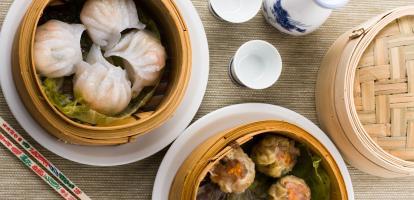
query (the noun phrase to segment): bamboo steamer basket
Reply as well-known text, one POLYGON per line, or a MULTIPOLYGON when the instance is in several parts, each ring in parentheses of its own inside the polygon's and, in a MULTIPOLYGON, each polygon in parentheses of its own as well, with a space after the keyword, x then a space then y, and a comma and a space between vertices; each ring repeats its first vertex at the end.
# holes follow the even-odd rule
POLYGON ((167 70, 157 89, 155 96, 148 102, 148 106, 132 116, 121 121, 104 126, 95 126, 82 124, 72 120, 67 117, 52 105, 41 88, 41 84, 34 67, 33 48, 34 38, 38 22, 44 10, 53 0, 33 0, 21 24, 19 34, 15 43, 13 63, 13 77, 20 96, 25 106, 38 123, 51 134, 64 141, 70 143, 82 145, 113 145, 129 143, 141 135, 149 132, 160 126, 173 115, 181 102, 187 88, 191 72, 191 46, 188 31, 185 23, 176 5, 173 0, 156 0, 152 1, 136 0, 137 4, 142 6, 152 15, 159 26, 162 36, 165 40, 166 47, 169 58, 167 61, 167 70))
POLYGON ((212 167, 233 149, 238 147, 253 139, 253 137, 263 134, 275 134, 287 137, 306 145, 315 153, 319 154, 323 158, 322 165, 329 175, 331 183, 331 199, 334 200, 340 199, 344 200, 348 199, 346 186, 338 166, 331 154, 316 138, 304 130, 292 124, 281 121, 267 120, 269 121, 261 121, 248 124, 220 133, 208 139, 197 147, 187 158, 181 166, 178 171, 171 186, 169 195, 169 199, 173 200, 178 199, 196 199, 200 183, 208 174, 212 167))
POLYGON ((414 126, 411 122, 411 110, 414 106, 414 99, 409 97, 413 96, 410 80, 413 75, 414 63, 410 62, 414 38, 414 6, 398 8, 382 14, 351 30, 339 37, 329 50, 322 63, 317 83, 316 96, 317 111, 321 127, 328 133, 339 148, 347 161, 351 164, 364 172, 383 177, 401 177, 414 175, 414 140, 412 136, 414 126))

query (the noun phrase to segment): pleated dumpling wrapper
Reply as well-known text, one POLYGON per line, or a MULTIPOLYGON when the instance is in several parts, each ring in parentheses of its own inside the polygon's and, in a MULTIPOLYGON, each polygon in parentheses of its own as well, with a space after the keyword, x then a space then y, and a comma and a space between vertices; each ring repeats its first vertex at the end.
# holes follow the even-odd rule
POLYGON ((77 99, 86 104, 92 109, 102 114, 113 116, 120 113, 127 107, 131 100, 131 84, 127 77, 126 71, 119 67, 117 67, 108 62, 103 56, 99 47, 95 45, 93 45, 88 55, 87 62, 83 62, 78 65, 75 77, 74 78, 74 92, 76 99, 77 99))
POLYGON ((145 25, 140 22, 136 6, 133 0, 87 0, 81 12, 80 17, 82 22, 86 27, 89 34, 94 43, 100 46, 106 50, 113 47, 114 45, 118 43, 121 37, 121 32, 127 29, 144 29, 145 25))
POLYGON ((278 182, 272 185, 269 189, 268 193, 270 197, 271 200, 310 200, 311 198, 311 191, 309 187, 303 179, 293 176, 287 176, 278 180, 278 182))
POLYGON ((115 56, 120 57, 127 61, 125 64, 130 78, 133 82, 132 90, 134 98, 142 91, 142 89, 148 86, 154 86, 160 78, 161 71, 166 65, 167 54, 165 49, 159 40, 155 35, 145 30, 140 31, 132 31, 124 36, 116 46, 108 50, 105 54, 106 57, 115 56))
POLYGON ((75 71, 75 66, 82 61, 82 52, 80 42, 82 34, 85 30, 84 26, 80 24, 69 24, 56 20, 51 20, 37 28, 35 35, 34 48, 34 61, 37 72, 42 76, 50 78, 57 78, 72 75, 75 71))
POLYGON ((254 182, 255 176, 255 166, 253 162, 245 152, 240 148, 234 149, 227 155, 216 164, 210 171, 210 179, 220 187, 220 190, 226 193, 242 193, 254 182))
POLYGON ((295 141, 284 137, 273 135, 267 135, 259 141, 252 149, 251 156, 252 160, 256 163, 257 170, 262 173, 271 177, 278 178, 290 172, 296 164, 297 158, 300 154, 300 150, 295 147, 295 141))

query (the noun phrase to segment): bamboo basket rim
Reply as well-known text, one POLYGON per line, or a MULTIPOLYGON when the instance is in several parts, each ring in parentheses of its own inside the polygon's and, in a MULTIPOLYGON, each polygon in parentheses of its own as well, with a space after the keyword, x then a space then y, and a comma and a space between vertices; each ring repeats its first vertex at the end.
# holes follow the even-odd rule
MULTIPOLYGON (((190 79, 192 58, 191 43, 186 25, 179 10, 173 0, 161 0, 157 3, 163 5, 163 9, 168 10, 171 14, 169 15, 170 19, 174 23, 173 27, 177 30, 177 37, 181 39, 176 42, 181 48, 183 56, 181 59, 179 68, 176 73, 180 73, 176 81, 170 81, 170 84, 174 84, 165 98, 169 98, 168 103, 162 102, 152 114, 152 115, 144 120, 139 120, 124 126, 102 127, 96 127, 76 126, 74 121, 70 119, 66 119, 61 116, 64 114, 57 110, 50 102, 45 95, 39 84, 33 61, 33 47, 35 31, 24 32, 23 30, 34 30, 37 26, 42 11, 50 1, 35 0, 32 3, 21 25, 21 29, 19 33, 20 38, 26 34, 30 34, 30 49, 23 49, 25 41, 21 39, 17 41, 19 49, 30 53, 30 58, 24 58, 23 62, 30 63, 28 65, 35 83, 31 86, 30 80, 24 80, 28 78, 21 77, 23 72, 14 74, 15 83, 19 79, 23 80, 17 85, 23 86, 24 91, 18 90, 20 96, 30 98, 30 102, 26 102, 25 106, 29 108, 30 112, 37 120, 46 121, 47 124, 40 123, 50 133, 61 139, 74 144, 91 145, 111 145, 128 143, 140 136, 160 126, 172 116, 182 101, 190 79), (32 107, 36 105, 49 108, 44 111, 34 112, 32 107), (29 19, 29 12, 39 13, 35 19, 29 19), (87 134, 75 130, 90 130, 87 134), (54 116, 51 121, 47 116, 54 116), (61 127, 63 123, 69 124, 61 127), (122 131, 119 133, 114 133, 114 131, 122 131), (29 86, 33 90, 29 92, 29 86)), ((20 62, 17 66, 23 66, 20 62)))
POLYGON ((245 124, 219 133, 209 138, 198 146, 185 160, 177 172, 170 190, 169 199, 185 198, 196 199, 198 188, 193 186, 199 186, 201 182, 208 173, 209 169, 217 162, 231 151, 233 148, 238 147, 248 142, 260 134, 274 134, 284 136, 303 144, 307 145, 311 150, 323 157, 324 169, 336 178, 331 178, 332 183, 338 188, 337 194, 343 199, 348 199, 348 195, 347 190, 343 176, 335 159, 326 147, 318 140, 314 136, 303 129, 293 124, 287 122, 275 120, 266 120, 245 124))

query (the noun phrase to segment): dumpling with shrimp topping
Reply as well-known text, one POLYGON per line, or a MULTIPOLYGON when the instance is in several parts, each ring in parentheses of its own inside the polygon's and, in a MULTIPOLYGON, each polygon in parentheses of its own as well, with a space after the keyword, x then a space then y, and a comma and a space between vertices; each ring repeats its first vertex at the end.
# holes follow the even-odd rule
POLYGON ((311 198, 311 191, 309 187, 304 180, 295 176, 287 176, 282 178, 270 187, 268 193, 271 200, 310 200, 311 198))
POLYGON ((290 172, 296 164, 297 158, 300 154, 300 150, 295 147, 295 141, 284 137, 273 135, 267 135, 252 147, 251 157, 256 165, 257 171, 261 172, 266 175, 270 176, 274 178, 278 178, 290 172))
POLYGON ((242 193, 254 182, 255 176, 255 166, 253 162, 245 152, 240 148, 234 149, 227 155, 216 164, 210 171, 210 178, 212 182, 217 184, 220 188, 220 190, 226 193, 242 193))

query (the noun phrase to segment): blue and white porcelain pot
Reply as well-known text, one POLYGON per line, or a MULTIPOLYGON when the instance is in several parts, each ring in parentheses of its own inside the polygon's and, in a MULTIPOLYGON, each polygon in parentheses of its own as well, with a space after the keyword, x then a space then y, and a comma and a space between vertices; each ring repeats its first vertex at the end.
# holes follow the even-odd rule
POLYGON ((322 25, 329 17, 333 9, 339 8, 347 4, 349 0, 263 0, 263 13, 267 21, 273 26, 282 32, 292 35, 299 36, 308 34, 314 31, 322 25))

